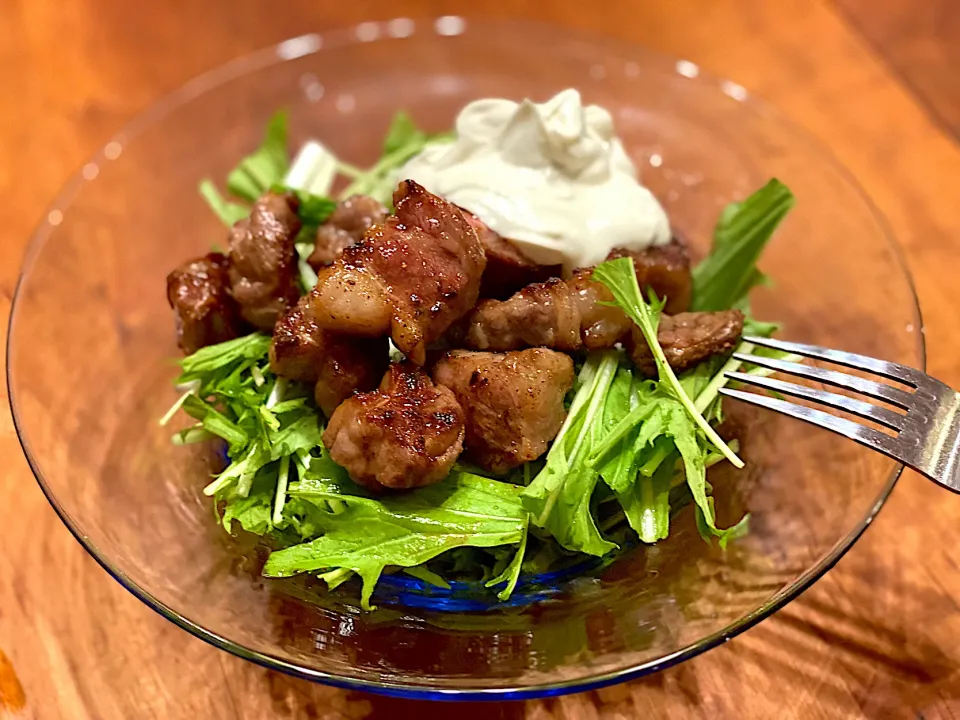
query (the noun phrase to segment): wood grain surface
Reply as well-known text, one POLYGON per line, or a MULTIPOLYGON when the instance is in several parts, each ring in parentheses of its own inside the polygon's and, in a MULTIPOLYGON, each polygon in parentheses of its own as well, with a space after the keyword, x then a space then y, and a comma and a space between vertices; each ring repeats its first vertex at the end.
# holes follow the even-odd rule
POLYGON ((871 0, 835 0, 843 16, 889 64, 891 70, 914 91, 921 103, 954 135, 960 135, 960 77, 956 70, 960 64, 960 3, 950 0, 925 0, 919 3, 912 0, 885 0, 881 3, 871 0))
MULTIPOLYGON (((944 128, 960 119, 960 96, 955 62, 960 33, 954 1, 933 2, 828 0, 673 0, 669 2, 490 1, 466 5, 440 0, 263 3, 253 0, 141 3, 110 0, 5 0, 0 6, 0 189, 0 301, 7 312, 25 242, 57 189, 116 128, 185 80, 240 54, 305 31, 400 15, 512 14, 579 26, 636 41, 693 61, 766 97, 831 147, 883 210, 908 255, 925 316, 930 372, 960 388, 960 295, 954 289, 960 251, 960 148, 944 128), (898 27, 926 5, 942 8, 954 21, 914 24, 910 39, 898 27)), ((123 718, 374 718, 413 717, 508 718, 950 718, 960 711, 960 502, 914 474, 906 474, 875 524, 853 550, 809 592, 768 621, 724 646, 666 672, 608 689, 544 701, 454 707, 385 699, 318 686, 264 670, 203 644, 152 612, 108 577, 71 537, 44 500, 21 454, 8 414, 3 413, 0 430, 0 717, 108 720, 123 718)))

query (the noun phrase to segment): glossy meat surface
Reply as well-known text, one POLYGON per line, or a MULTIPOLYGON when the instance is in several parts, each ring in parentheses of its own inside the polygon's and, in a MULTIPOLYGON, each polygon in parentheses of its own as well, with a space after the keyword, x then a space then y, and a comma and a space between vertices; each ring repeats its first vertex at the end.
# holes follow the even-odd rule
POLYGON ((629 256, 633 259, 639 285, 645 293, 647 288, 652 288, 659 298, 666 298, 665 312, 672 315, 687 311, 690 306, 692 291, 691 261, 686 245, 676 238, 666 245, 650 247, 640 252, 615 249, 607 256, 608 260, 629 256))
POLYGON ((270 333, 275 323, 298 299, 296 251, 293 243, 302 225, 297 214, 298 200, 292 195, 270 193, 258 199, 248 217, 240 220, 230 229, 229 242, 231 292, 239 305, 241 316, 256 328, 270 333))
POLYGON ((411 363, 391 364, 378 390, 349 397, 332 414, 322 439, 333 460, 345 468, 355 482, 374 489, 403 489, 433 484, 446 477, 463 448, 464 430, 464 414, 452 391, 442 386, 436 386, 427 374, 411 363))
POLYGON ((476 233, 456 207, 431 194, 412 181, 403 181, 394 195, 396 214, 369 231, 363 241, 346 249, 336 263, 320 271, 317 285, 310 297, 314 316, 319 326, 334 332, 371 336, 389 333, 397 347, 413 362, 421 365, 425 362, 427 345, 441 337, 452 324, 473 308, 478 298, 480 281, 486 261, 476 233))
POLYGON ((369 228, 382 223, 388 215, 387 208, 374 198, 362 195, 353 195, 338 203, 337 208, 324 224, 318 228, 315 240, 315 248, 307 262, 316 270, 331 264, 341 255, 343 250, 359 242, 369 228))
POLYGON ((612 347, 630 332, 634 322, 618 308, 602 304, 613 302, 613 295, 604 285, 592 279, 593 268, 577 269, 567 283, 570 289, 579 317, 578 323, 580 340, 585 348, 592 350, 612 347))
POLYGON ((242 329, 237 306, 229 291, 228 258, 220 253, 210 253, 203 257, 183 263, 167 276, 167 299, 174 311, 177 329, 178 344, 185 354, 190 354, 203 347, 238 337, 242 329))
POLYGON ((315 401, 325 415, 329 418, 343 401, 357 393, 374 390, 389 365, 389 345, 386 337, 372 338, 359 338, 333 334, 325 334, 325 353, 315 385, 314 392, 315 401))
MULTIPOLYGON (((464 343, 468 348, 506 350, 535 346, 541 346, 564 350, 609 348, 624 340, 631 330, 633 323, 621 310, 602 304, 614 300, 607 287, 592 279, 593 268, 576 269, 571 278, 530 285, 504 301, 483 301, 464 323, 464 343)), ((627 256, 633 258, 641 288, 652 287, 661 297, 667 295, 669 308, 685 307, 689 304, 691 283, 688 257, 684 248, 675 241, 669 245, 649 248, 641 252, 613 251, 608 259, 627 256), (671 299, 669 293, 675 293, 676 299, 671 299)))
POLYGON ((324 343, 324 333, 313 320, 305 303, 301 300, 281 317, 275 326, 270 349, 270 365, 274 373, 286 378, 303 382, 315 382, 319 373, 319 367, 325 354, 324 343))
POLYGON ((338 405, 357 391, 370 391, 376 387, 388 364, 388 344, 386 338, 367 338, 346 336, 322 330, 312 319, 305 297, 277 322, 270 350, 271 369, 278 375, 294 380, 315 384, 314 396, 319 407, 329 417, 338 405))
MULTIPOLYGON (((742 334, 745 316, 738 310, 683 313, 674 316, 662 315, 658 329, 658 340, 669 364, 675 371, 682 371, 713 355, 729 352, 734 349, 742 334)), ((656 367, 648 345, 638 327, 634 327, 626 345, 635 364, 649 376, 656 376, 656 367)))
POLYGON ((538 348, 504 353, 478 352, 455 350, 448 353, 434 365, 432 375, 435 383, 452 389, 466 416, 465 456, 479 466, 495 472, 504 472, 541 456, 559 431, 565 417, 564 397, 574 381, 573 362, 568 355, 548 349, 538 348))
POLYGON ((505 301, 485 300, 480 303, 466 321, 463 343, 467 348, 481 350, 509 350, 540 346, 563 350, 576 350, 581 346, 580 333, 581 316, 574 297, 567 283, 558 278, 542 283, 536 283, 526 287, 505 301))
POLYGON ((464 216, 477 233, 486 258, 486 267, 481 280, 480 297, 484 298, 505 299, 529 284, 547 281, 551 278, 560 276, 562 272, 562 265, 541 265, 531 260, 515 245, 494 231, 475 215, 461 208, 464 216))

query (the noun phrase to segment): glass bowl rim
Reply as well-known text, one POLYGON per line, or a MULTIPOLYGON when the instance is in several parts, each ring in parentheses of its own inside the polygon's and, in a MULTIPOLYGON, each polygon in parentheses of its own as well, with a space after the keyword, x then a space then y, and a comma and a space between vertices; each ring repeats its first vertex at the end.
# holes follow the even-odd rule
MULTIPOLYGON (((98 550, 55 496, 41 474, 18 415, 10 366, 12 341, 21 289, 34 263, 58 224, 49 220, 76 197, 84 183, 81 170, 73 174, 47 208, 27 244, 11 303, 5 358, 7 391, 14 427, 26 460, 46 499, 77 541, 111 577, 147 606, 192 635, 220 649, 271 670, 337 687, 397 697, 435 700, 500 701, 548 697, 596 689, 644 676, 679 664, 736 637, 796 599, 839 561, 872 523, 889 496, 905 467, 895 465, 866 516, 822 558, 761 606, 722 629, 660 658, 594 675, 588 673, 576 679, 520 686, 440 688, 400 681, 374 681, 326 673, 236 643, 195 623, 139 586, 98 550)), ((122 146, 184 104, 243 75, 311 55, 355 44, 409 39, 414 33, 380 36, 378 27, 403 22, 405 27, 429 24, 435 35, 448 36, 489 33, 502 26, 523 26, 617 49, 618 54, 673 68, 689 80, 732 96, 780 124, 843 178, 863 201, 877 224, 911 293, 921 371, 926 368, 926 350, 921 313, 916 288, 903 252, 885 217, 850 170, 821 141, 774 106, 738 84, 708 72, 686 60, 655 51, 636 43, 553 23, 515 19, 483 19, 448 15, 369 21, 296 36, 245 54, 199 75, 159 99, 124 125, 80 167, 116 158, 110 145, 122 146), (377 33, 373 38, 363 37, 372 27, 377 33), (694 68, 696 73, 682 72, 679 68, 694 68)))

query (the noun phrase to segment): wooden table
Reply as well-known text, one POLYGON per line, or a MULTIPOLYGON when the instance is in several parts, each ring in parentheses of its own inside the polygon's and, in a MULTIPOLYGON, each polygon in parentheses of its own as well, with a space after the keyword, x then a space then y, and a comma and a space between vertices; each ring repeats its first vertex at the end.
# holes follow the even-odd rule
MULTIPOLYGON (((206 646, 156 615, 110 579, 78 545, 46 504, 23 458, 6 412, 0 426, 0 716, 108 720, 116 718, 298 718, 485 717, 899 718, 940 718, 960 714, 960 542, 960 502, 915 475, 906 474, 879 519, 853 551, 799 601, 734 641, 677 668, 624 685, 554 700, 458 708, 384 699, 312 685, 270 672, 206 646)), ((675 0, 668 2, 490 1, 472 4, 471 12, 543 18, 627 38, 691 60, 768 98, 826 142, 859 179, 887 216, 907 253, 921 296, 932 373, 960 387, 960 293, 954 291, 960 250, 960 150, 952 133, 960 128, 960 4, 952 0, 675 0)), ((120 125, 190 77, 241 54, 295 34, 369 19, 464 12, 455 1, 425 0, 392 3, 358 0, 348 3, 286 2, 281 12, 255 0, 142 4, 110 0, 7 0, 0 9, 0 83, 5 95, 0 117, 0 228, 0 304, 8 308, 24 243, 47 203, 71 172, 120 125)))

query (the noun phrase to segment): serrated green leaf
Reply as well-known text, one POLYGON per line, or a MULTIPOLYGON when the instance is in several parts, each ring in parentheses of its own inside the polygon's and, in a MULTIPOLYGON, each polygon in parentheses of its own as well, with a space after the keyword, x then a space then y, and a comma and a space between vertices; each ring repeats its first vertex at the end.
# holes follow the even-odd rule
POLYGON ((383 569, 388 566, 415 567, 451 549, 465 546, 482 547, 517 544, 523 541, 528 515, 519 499, 519 488, 477 476, 455 473, 442 483, 397 496, 380 499, 364 496, 345 494, 337 483, 322 481, 304 481, 289 489, 291 497, 314 501, 335 498, 347 504, 344 512, 323 514, 324 534, 314 540, 272 553, 264 568, 264 575, 276 577, 341 568, 355 571, 363 580, 362 606, 370 610, 370 597, 383 569))

